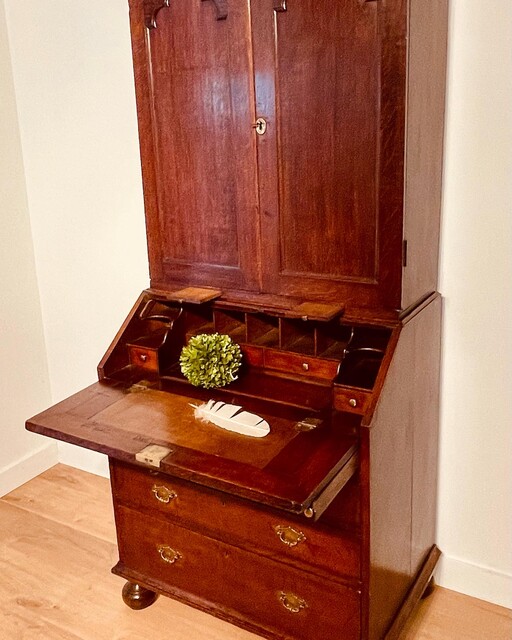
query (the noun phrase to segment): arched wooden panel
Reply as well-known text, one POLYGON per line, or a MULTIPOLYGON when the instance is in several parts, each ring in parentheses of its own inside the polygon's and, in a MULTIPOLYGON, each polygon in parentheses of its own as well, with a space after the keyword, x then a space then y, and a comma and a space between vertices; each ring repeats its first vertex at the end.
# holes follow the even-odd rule
POLYGON ((228 4, 225 0, 206 1, 196 0, 142 3, 132 0, 132 34, 139 33, 140 41, 134 45, 143 164, 145 168, 145 190, 152 284, 162 287, 177 282, 249 289, 258 287, 257 190, 256 148, 252 125, 254 121, 254 101, 249 10, 247 3, 235 0, 228 4))

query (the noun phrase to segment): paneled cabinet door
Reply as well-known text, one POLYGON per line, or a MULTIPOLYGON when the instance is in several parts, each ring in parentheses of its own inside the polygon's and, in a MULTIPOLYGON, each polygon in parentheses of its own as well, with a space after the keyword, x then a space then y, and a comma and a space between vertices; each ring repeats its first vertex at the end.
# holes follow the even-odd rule
POLYGON ((401 135, 403 85, 398 63, 403 46, 389 46, 383 32, 397 28, 389 23, 403 21, 401 2, 335 0, 130 0, 152 284, 165 287, 175 282, 254 290, 311 298, 336 299, 359 305, 400 306, 403 147, 401 135))
MULTIPOLYGON (((388 77, 381 83, 382 32, 396 16, 397 2, 384 3, 354 0, 251 0, 255 64, 257 115, 267 120, 266 134, 257 138, 260 167, 260 197, 262 218, 263 280, 265 289, 276 293, 340 299, 358 304, 398 305, 401 268, 401 203, 392 201, 386 194, 395 190, 386 164, 395 161, 395 157, 382 158, 381 137, 389 148, 388 130, 399 136, 395 125, 400 119, 400 101, 395 99, 391 118, 385 107, 379 110, 381 88, 386 91, 388 77)), ((400 87, 400 76, 394 76, 393 81, 400 87)), ((402 169, 400 157, 394 168, 402 169)))
POLYGON ((172 0, 130 0, 130 11, 149 249, 152 286, 166 286, 181 282, 258 290, 258 206, 254 100, 254 90, 249 3, 239 0, 172 0))

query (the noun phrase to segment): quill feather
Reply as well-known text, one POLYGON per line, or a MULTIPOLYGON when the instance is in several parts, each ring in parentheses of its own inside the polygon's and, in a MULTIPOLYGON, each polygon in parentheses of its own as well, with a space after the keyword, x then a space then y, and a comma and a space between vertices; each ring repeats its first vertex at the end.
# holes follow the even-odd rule
POLYGON ((268 422, 259 416, 242 410, 240 406, 209 400, 208 402, 200 405, 191 405, 194 409, 195 417, 200 420, 210 422, 221 428, 244 435, 255 437, 264 437, 269 433, 270 429, 268 422))

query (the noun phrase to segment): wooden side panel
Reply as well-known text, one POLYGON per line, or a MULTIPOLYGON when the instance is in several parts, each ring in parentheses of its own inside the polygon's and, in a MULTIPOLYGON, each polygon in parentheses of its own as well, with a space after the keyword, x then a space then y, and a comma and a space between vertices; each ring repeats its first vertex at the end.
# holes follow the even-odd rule
MULTIPOLYGON (((370 532, 368 556, 370 593, 369 626, 369 638, 378 640, 385 634, 411 586, 411 582, 435 542, 435 520, 440 340, 441 299, 437 296, 431 303, 404 325, 370 428, 362 435, 369 448, 369 468, 370 532)), ((366 447, 362 445, 362 456, 366 447)))
POLYGON ((250 23, 248 3, 231 1, 227 18, 219 20, 215 2, 172 2, 161 7, 149 24, 142 0, 131 0, 131 21, 136 81, 152 286, 164 288, 176 282, 214 286, 258 289, 258 278, 257 177, 255 135, 252 125, 254 118, 250 23))
POLYGON ((442 163, 446 72, 447 22, 448 0, 434 0, 427 2, 420 0, 412 0, 410 4, 408 74, 409 78, 407 108, 405 217, 404 237, 407 241, 407 265, 403 273, 402 308, 407 308, 426 294, 437 289, 439 229, 441 198, 442 163))
POLYGON ((412 383, 412 396, 414 400, 413 466, 412 489, 411 571, 415 573, 421 565, 435 540, 436 526, 438 439, 440 376, 441 331, 442 299, 438 298, 433 304, 425 310, 426 317, 418 317, 415 349, 414 376, 412 383))

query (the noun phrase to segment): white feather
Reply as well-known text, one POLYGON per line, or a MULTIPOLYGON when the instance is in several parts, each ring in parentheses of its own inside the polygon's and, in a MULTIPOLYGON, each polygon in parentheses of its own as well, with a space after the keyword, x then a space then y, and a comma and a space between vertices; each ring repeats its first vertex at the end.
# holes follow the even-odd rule
POLYGON ((191 404, 194 409, 195 417, 201 420, 210 422, 221 428, 244 435, 255 437, 264 437, 269 433, 270 429, 268 422, 259 416, 245 411, 240 411, 242 407, 235 405, 209 400, 208 402, 198 406, 191 404))

